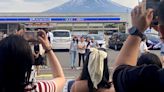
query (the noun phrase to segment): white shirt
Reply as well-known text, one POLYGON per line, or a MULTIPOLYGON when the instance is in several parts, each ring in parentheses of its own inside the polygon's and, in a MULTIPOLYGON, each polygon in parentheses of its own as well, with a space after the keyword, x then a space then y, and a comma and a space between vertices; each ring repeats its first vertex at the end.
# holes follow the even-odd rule
POLYGON ((148 49, 147 45, 145 44, 147 43, 142 41, 140 44, 140 53, 146 53, 144 52, 148 50, 148 49))
POLYGON ((85 48, 84 47, 86 46, 85 40, 84 42, 79 41, 81 42, 78 42, 78 45, 80 48, 78 48, 78 52, 84 54, 85 52, 85 48), (83 48, 82 50, 81 48, 83 48))
POLYGON ((53 37, 53 33, 52 32, 48 32, 47 35, 49 38, 50 36, 50 43, 52 43, 53 37))
POLYGON ((90 43, 90 47, 95 48, 97 48, 97 44, 99 44, 95 41, 90 43))

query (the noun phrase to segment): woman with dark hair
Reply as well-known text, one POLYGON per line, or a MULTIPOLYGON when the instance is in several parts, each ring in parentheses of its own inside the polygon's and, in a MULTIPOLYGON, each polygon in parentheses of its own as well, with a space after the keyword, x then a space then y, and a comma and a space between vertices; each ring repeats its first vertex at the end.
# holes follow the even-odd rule
POLYGON ((81 58, 83 61, 83 65, 84 63, 85 55, 86 43, 83 36, 79 39, 81 40, 78 42, 78 53, 79 61, 78 66, 80 66, 76 69, 80 69, 81 67, 81 58))
POLYGON ((78 43, 78 38, 75 36, 74 36, 71 42, 70 49, 71 63, 71 69, 77 68, 75 66, 75 64, 78 51, 77 47, 78 43))
POLYGON ((31 73, 32 69, 32 65, 34 61, 34 58, 30 47, 28 42, 21 36, 17 35, 11 35, 0 41, 0 92, 29 92, 33 91, 38 92, 60 92, 62 89, 64 85, 65 81, 64 74, 62 70, 61 66, 56 56, 52 50, 50 44, 48 40, 45 32, 41 31, 42 35, 40 37, 39 35, 39 40, 43 46, 45 50, 50 62, 52 67, 51 67, 53 72, 54 78, 53 80, 43 81, 38 82, 34 82, 32 77, 30 76, 34 76, 31 73))
POLYGON ((72 86, 71 91, 74 92, 114 92, 114 89, 111 88, 112 84, 109 81, 109 72, 108 65, 107 54, 106 52, 102 50, 98 50, 95 48, 91 48, 90 50, 91 52, 87 55, 85 63, 83 67, 83 69, 80 77, 76 80, 72 86))
POLYGON ((137 66, 144 65, 152 65, 150 64, 156 65, 161 68, 162 68, 162 64, 160 58, 156 55, 152 53, 144 53, 146 54, 142 54, 138 59, 137 66))

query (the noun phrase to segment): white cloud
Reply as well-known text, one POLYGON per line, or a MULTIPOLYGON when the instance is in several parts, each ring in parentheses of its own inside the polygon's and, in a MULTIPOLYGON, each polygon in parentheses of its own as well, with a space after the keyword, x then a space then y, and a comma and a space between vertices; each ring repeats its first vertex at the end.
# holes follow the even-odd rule
POLYGON ((24 0, 11 0, 14 2, 24 2, 24 0))
MULTIPOLYGON (((132 8, 136 6, 137 4, 138 6, 138 0, 111 0, 125 6, 132 8)), ((141 1, 142 0, 140 0, 140 1, 141 1)))
POLYGON ((7 0, 0 3, 0 12, 41 12, 54 7, 59 5, 63 3, 64 0, 49 0, 43 1, 45 0, 40 0, 40 3, 38 0, 37 2, 33 0, 34 1, 30 0, 7 0))

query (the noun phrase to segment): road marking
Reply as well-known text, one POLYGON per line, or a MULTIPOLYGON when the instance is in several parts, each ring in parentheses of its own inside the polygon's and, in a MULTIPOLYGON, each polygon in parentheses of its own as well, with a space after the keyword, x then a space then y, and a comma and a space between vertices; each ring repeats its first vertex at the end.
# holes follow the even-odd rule
MULTIPOLYGON (((62 69, 65 70, 79 70, 77 69, 65 68, 62 69)), ((40 69, 40 71, 47 70, 51 70, 51 68, 48 68, 44 69, 40 69)), ((107 67, 110 69, 115 69, 112 67, 107 67)), ((81 70, 83 69, 78 69, 81 70)))
MULTIPOLYGON (((53 78, 53 75, 51 74, 41 74, 37 76, 35 77, 37 78, 53 78)), ((67 79, 75 79, 75 76, 70 76, 68 77, 64 77, 67 79)))
POLYGON ((41 75, 37 75, 36 78, 45 77, 53 77, 53 75, 51 74, 39 74, 41 75))

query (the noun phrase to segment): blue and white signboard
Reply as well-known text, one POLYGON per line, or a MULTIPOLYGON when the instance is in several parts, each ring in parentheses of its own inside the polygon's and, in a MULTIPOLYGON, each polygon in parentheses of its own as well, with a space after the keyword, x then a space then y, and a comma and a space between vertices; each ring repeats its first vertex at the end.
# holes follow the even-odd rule
POLYGON ((29 22, 35 22, 33 23, 38 22, 49 22, 47 23, 51 22, 53 23, 54 22, 56 23, 61 22, 120 22, 121 20, 121 18, 119 17, 0 17, 0 23, 11 23, 9 22, 13 23, 26 22, 24 23, 29 22))

